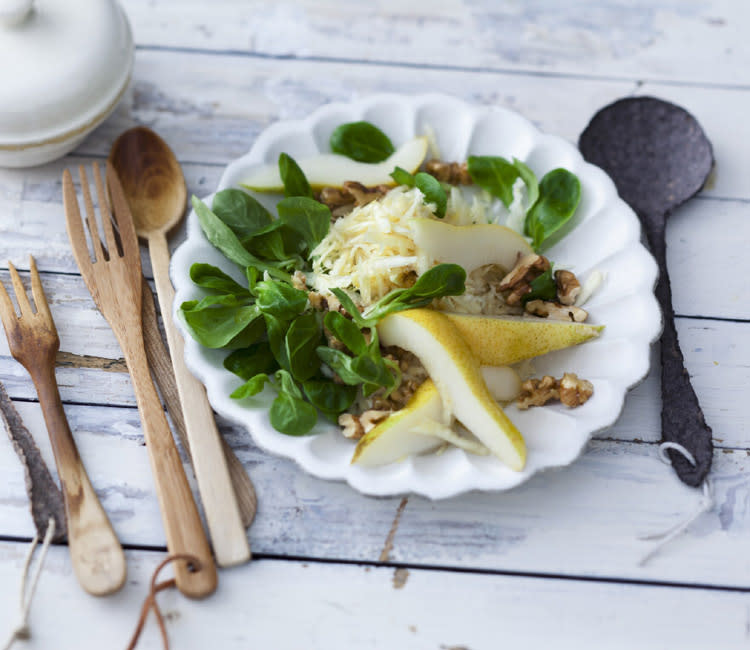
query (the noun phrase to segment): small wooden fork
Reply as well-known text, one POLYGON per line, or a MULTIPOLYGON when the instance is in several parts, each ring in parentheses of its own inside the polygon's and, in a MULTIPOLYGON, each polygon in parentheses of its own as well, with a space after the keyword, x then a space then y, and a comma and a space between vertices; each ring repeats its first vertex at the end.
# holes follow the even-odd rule
POLYGON ((27 369, 35 385, 52 445, 58 473, 62 485, 67 521, 69 549, 74 570, 82 587, 92 595, 103 596, 118 591, 126 579, 126 563, 124 553, 104 510, 89 480, 67 422, 55 377, 55 360, 59 345, 58 334, 42 288, 35 261, 31 256, 30 265, 34 311, 15 267, 9 263, 10 274, 20 312, 19 318, 4 285, 0 282, 0 317, 6 332, 12 356, 27 369))
POLYGON ((111 164, 107 163, 106 178, 114 210, 110 210, 98 163, 93 164, 93 174, 104 240, 102 240, 87 176, 83 166, 78 167, 88 229, 94 257, 92 262, 71 174, 67 169, 63 173, 63 197, 68 235, 80 271, 98 308, 107 320, 117 338, 126 360, 139 409, 169 551, 173 554, 184 556, 174 565, 177 586, 184 595, 197 598, 209 595, 216 589, 218 577, 216 567, 182 463, 149 369, 144 343, 141 311, 142 303, 142 282, 140 252, 134 225, 118 178, 111 164), (200 564, 193 572, 185 559, 187 555, 195 557, 200 564))

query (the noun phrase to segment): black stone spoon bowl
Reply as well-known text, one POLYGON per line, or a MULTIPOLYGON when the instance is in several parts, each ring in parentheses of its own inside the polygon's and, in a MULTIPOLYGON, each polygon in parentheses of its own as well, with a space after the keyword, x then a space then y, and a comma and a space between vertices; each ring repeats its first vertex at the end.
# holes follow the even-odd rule
POLYGON ((669 452, 673 467, 683 482, 694 487, 701 484, 710 469, 713 455, 711 429, 706 423, 685 367, 675 328, 670 285, 666 263, 665 225, 668 215, 702 189, 714 163, 712 147, 696 119, 681 107, 653 97, 633 97, 619 100, 599 111, 580 136, 579 147, 585 159, 606 171, 613 180, 621 197, 637 214, 646 233, 651 250, 658 264, 660 274, 656 289, 656 295, 663 311, 664 329, 661 339, 662 385, 662 440, 679 443, 692 453, 696 461, 695 467, 676 451, 669 452))

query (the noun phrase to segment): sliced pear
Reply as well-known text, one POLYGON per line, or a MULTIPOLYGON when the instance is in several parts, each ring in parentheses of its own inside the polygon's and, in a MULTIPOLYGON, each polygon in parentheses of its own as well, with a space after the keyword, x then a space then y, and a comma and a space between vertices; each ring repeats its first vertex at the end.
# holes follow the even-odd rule
POLYGON ((504 366, 547 353, 580 344, 598 336, 605 327, 591 324, 543 319, 507 316, 484 316, 468 315, 444 312, 482 364, 490 366, 504 366))
POLYGON ((494 399, 501 402, 506 402, 514 400, 520 394, 521 388, 521 379, 517 371, 513 368, 507 367, 481 366, 482 375, 489 390, 494 399))
MULTIPOLYGON (((382 163, 362 163, 338 154, 321 154, 296 160, 313 189, 320 189, 324 187, 341 187, 345 181, 357 181, 366 186, 373 186, 381 184, 390 185, 396 184, 390 175, 397 166, 413 173, 422 163, 426 155, 428 146, 427 137, 419 136, 405 143, 382 163)), ((240 184, 247 188, 261 192, 283 192, 283 185, 277 164, 273 163, 256 169, 240 184)))
POLYGON ((443 439, 415 432, 426 422, 440 421, 443 413, 442 399, 434 383, 428 378, 417 390, 404 408, 392 414, 362 437, 357 444, 351 462, 363 466, 378 466, 398 461, 407 456, 430 451, 445 443, 443 439))
POLYGON ((411 221, 412 237, 419 251, 438 262, 459 264, 468 272, 487 264, 497 264, 509 271, 514 267, 519 255, 524 256, 533 252, 528 242, 514 230, 497 224, 480 224, 468 226, 457 226, 433 219, 417 218, 411 221))
POLYGON ((396 345, 414 353, 420 360, 438 389, 445 408, 510 468, 519 471, 525 466, 526 448, 522 435, 494 399, 485 382, 477 359, 456 328, 444 313, 427 309, 414 309, 387 315, 377 327, 383 345, 396 345))
MULTIPOLYGON (((486 454, 488 450, 480 443, 461 437, 440 420, 444 417, 442 400, 433 380, 427 379, 417 390, 404 408, 392 414, 362 437, 355 448, 351 463, 366 466, 378 466, 392 463, 411 455, 429 452, 447 442, 476 454, 486 454)), ((515 399, 520 392, 521 380, 516 371, 507 367, 482 367, 481 372, 493 397, 501 402, 515 399)))

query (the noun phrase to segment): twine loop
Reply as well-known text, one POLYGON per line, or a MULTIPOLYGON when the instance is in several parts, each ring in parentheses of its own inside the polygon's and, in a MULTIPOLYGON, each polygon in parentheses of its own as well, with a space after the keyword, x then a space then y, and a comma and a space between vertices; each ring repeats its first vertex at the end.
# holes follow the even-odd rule
MULTIPOLYGON (((669 543, 681 534, 703 514, 712 510, 714 506, 713 487, 710 479, 706 478, 701 486, 703 494, 695 511, 685 520, 662 532, 639 537, 642 541, 657 541, 650 550, 644 554, 637 566, 643 566, 669 543)), ((678 451, 694 468, 697 463, 692 453, 683 446, 678 443, 667 441, 659 445, 658 452, 660 460, 666 464, 672 464, 666 452, 670 450, 678 451)))

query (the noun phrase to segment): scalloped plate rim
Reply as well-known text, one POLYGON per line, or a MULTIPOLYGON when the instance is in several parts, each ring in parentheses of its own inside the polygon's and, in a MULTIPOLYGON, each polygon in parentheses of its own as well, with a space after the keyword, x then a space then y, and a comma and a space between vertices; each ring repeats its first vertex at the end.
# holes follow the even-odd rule
MULTIPOLYGON (((531 463, 524 472, 510 474, 510 480, 497 480, 496 476, 466 470, 459 450, 450 450, 454 457, 453 466, 465 470, 451 482, 439 476, 430 481, 415 472, 413 457, 393 465, 398 476, 387 481, 378 478, 380 468, 362 468, 346 463, 343 467, 322 461, 310 451, 316 437, 291 438, 272 430, 263 409, 247 407, 229 398, 226 392, 227 371, 213 365, 205 355, 211 352, 205 350, 187 334, 179 318, 175 319, 185 339, 185 360, 188 367, 205 386, 212 406, 220 415, 247 429, 258 446, 271 453, 292 459, 304 470, 314 476, 328 480, 346 481, 355 490, 370 496, 392 496, 411 493, 434 499, 449 498, 471 490, 502 491, 516 487, 538 472, 570 465, 581 455, 591 437, 613 425, 621 414, 628 391, 644 380, 649 371, 650 361, 626 380, 610 408, 588 420, 586 431, 577 432, 579 444, 571 448, 565 462, 531 463)), ((314 126, 327 116, 343 111, 363 115, 368 108, 393 102, 401 108, 409 104, 415 116, 419 107, 450 104, 453 109, 459 108, 472 119, 472 134, 480 117, 491 114, 501 120, 505 116, 522 125, 534 143, 547 141, 563 149, 576 160, 577 166, 596 179, 599 186, 603 187, 608 199, 600 211, 609 208, 610 201, 625 207, 621 214, 636 222, 639 239, 629 243, 643 249, 651 262, 649 292, 643 296, 652 314, 659 314, 648 325, 636 342, 648 355, 650 346, 661 335, 662 317, 653 293, 658 274, 656 263, 640 242, 641 227, 636 215, 617 195, 613 182, 602 170, 584 161, 579 151, 570 143, 559 137, 541 132, 529 120, 508 108, 471 105, 456 97, 434 93, 417 95, 381 93, 350 102, 340 102, 323 105, 304 119, 279 121, 271 125, 260 134, 247 154, 229 163, 223 172, 216 191, 226 188, 236 172, 263 163, 263 156, 280 137, 302 131, 312 133, 314 126)), ((176 315, 177 307, 195 291, 189 279, 189 265, 200 260, 189 255, 195 250, 212 248, 201 232, 195 214, 191 211, 187 221, 187 238, 174 252, 170 270, 176 293, 173 307, 176 315)), ((629 242, 625 241, 616 252, 623 250, 629 242)))

